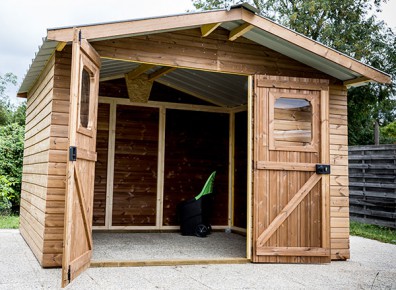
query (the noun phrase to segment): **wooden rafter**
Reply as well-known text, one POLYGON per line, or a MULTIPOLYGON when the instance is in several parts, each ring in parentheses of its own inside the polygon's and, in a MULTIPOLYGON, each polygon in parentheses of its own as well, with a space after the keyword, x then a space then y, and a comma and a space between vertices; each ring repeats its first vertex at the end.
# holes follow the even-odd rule
POLYGON ((219 23, 215 23, 205 24, 201 26, 201 31, 202 37, 206 37, 210 35, 215 29, 221 25, 221 22, 217 22, 219 23))
POLYGON ((67 42, 59 42, 57 46, 56 47, 56 51, 62 51, 67 44, 67 42))
POLYGON ((128 73, 126 77, 131 80, 135 79, 147 71, 154 67, 155 67, 155 65, 149 64, 142 64, 137 67, 137 68, 132 71, 128 73))
POLYGON ((153 81, 159 78, 164 75, 173 71, 177 68, 175 67, 169 67, 165 66, 154 72, 149 75, 148 78, 149 81, 153 81))
POLYGON ((366 77, 359 77, 354 79, 348 80, 343 82, 344 86, 357 86, 361 85, 370 81, 370 79, 366 77))
POLYGON ((229 40, 232 41, 236 40, 238 38, 252 29, 253 27, 254 26, 249 23, 245 23, 240 26, 232 30, 229 35, 229 40))

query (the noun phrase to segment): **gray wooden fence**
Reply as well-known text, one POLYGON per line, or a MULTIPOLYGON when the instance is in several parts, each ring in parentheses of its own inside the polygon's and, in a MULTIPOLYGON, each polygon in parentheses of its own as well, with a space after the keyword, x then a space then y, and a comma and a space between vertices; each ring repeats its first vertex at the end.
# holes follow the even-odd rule
POLYGON ((350 216, 352 220, 389 227, 396 228, 396 145, 380 145, 376 146, 349 146, 349 178, 350 200, 350 216))

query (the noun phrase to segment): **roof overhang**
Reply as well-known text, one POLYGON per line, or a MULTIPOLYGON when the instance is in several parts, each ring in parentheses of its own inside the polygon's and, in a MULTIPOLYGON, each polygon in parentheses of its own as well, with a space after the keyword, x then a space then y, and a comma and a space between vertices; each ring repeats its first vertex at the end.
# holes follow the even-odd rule
MULTIPOLYGON (((257 15, 253 7, 245 4, 235 6, 230 9, 218 10, 152 18, 78 26, 82 33, 83 37, 91 41, 95 41, 182 30, 203 27, 214 30, 218 26, 237 33, 236 37, 243 35, 244 37, 317 69, 342 81, 347 86, 359 85, 372 81, 382 83, 391 83, 391 76, 337 51, 261 16, 257 15), (238 30, 239 26, 243 28, 238 30)), ((31 89, 44 67, 55 51, 72 41, 74 27, 69 27, 49 29, 41 47, 27 73, 17 95, 24 96, 31 89)))

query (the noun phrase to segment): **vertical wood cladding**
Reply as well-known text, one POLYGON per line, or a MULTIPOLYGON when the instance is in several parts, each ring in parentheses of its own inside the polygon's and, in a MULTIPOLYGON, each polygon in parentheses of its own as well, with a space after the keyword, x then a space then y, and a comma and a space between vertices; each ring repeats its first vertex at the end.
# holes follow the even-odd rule
POLYGON ((99 103, 98 106, 97 135, 97 143, 96 147, 97 153, 97 161, 95 167, 95 175, 94 196, 93 219, 93 226, 105 226, 106 200, 107 173, 108 161, 108 149, 109 127, 109 123, 110 105, 99 103))
POLYGON ((235 133, 234 166, 234 226, 246 228, 247 218, 247 163, 247 112, 241 112, 236 114, 235 115, 235 133))
POLYGON ((159 109, 155 108, 149 108, 120 105, 117 108, 114 166, 114 182, 113 201, 112 226, 153 226, 156 222, 157 169, 159 109))
POLYGON ((215 182, 213 200, 213 207, 211 219, 211 224, 216 225, 226 225, 228 213, 228 157, 229 115, 216 113, 198 112, 174 110, 168 109, 166 115, 165 161, 164 188, 163 225, 178 225, 176 210, 178 205, 181 201, 193 198, 200 192, 211 172, 217 171, 215 182))

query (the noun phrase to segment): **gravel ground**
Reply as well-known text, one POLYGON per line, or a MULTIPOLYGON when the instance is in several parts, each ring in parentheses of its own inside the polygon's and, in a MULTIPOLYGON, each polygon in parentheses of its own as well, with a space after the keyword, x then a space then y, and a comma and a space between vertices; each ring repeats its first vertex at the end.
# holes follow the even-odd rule
MULTIPOLYGON (((386 244, 358 237, 351 237, 351 259, 348 261, 334 262, 324 265, 253 264, 180 266, 164 267, 103 268, 90 268, 73 282, 67 289, 396 289, 396 245, 386 244)), ((60 289, 61 269, 42 269, 17 230, 0 230, 0 289, 60 289)))

